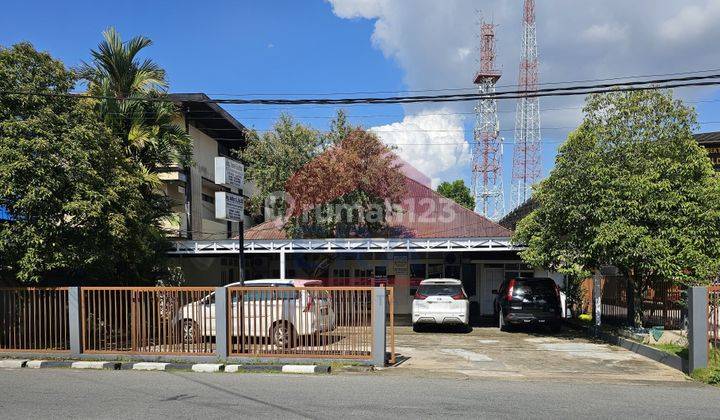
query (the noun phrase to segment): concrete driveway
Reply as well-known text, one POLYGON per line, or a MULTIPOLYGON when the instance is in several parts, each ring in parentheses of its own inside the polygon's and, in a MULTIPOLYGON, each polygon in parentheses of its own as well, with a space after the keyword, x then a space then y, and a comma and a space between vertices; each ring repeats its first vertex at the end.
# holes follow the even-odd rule
POLYGON ((614 382, 643 381, 687 381, 683 373, 619 347, 589 340, 582 333, 565 329, 560 334, 552 334, 543 330, 523 330, 511 332, 502 332, 496 327, 475 327, 470 333, 438 328, 415 334, 410 327, 396 327, 396 351, 399 355, 397 366, 384 370, 383 374, 431 377, 529 379, 594 380, 614 382))

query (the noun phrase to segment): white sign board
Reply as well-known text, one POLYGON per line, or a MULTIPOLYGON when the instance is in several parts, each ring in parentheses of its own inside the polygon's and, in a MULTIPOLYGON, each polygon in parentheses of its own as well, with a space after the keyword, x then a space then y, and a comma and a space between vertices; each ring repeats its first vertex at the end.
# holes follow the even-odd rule
POLYGON ((239 161, 224 157, 215 157, 215 178, 214 180, 216 184, 225 186, 231 188, 242 189, 244 184, 244 166, 239 161))
POLYGON ((240 195, 227 192, 215 192, 215 218, 220 219, 234 221, 238 222, 243 220, 244 208, 244 198, 240 195))

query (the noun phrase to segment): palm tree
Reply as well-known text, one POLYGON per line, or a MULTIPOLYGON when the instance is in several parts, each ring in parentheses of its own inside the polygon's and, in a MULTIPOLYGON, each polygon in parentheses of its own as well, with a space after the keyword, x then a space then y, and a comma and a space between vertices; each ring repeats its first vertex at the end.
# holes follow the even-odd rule
POLYGON ((163 69, 150 59, 139 60, 138 54, 153 43, 150 39, 140 36, 135 37, 124 43, 115 28, 110 27, 103 34, 103 40, 96 50, 91 51, 92 59, 91 63, 84 63, 79 70, 80 77, 87 82, 88 94, 99 98, 97 104, 100 113, 109 127, 124 141, 129 157, 138 164, 149 174, 155 174, 158 169, 175 164, 189 165, 192 157, 191 140, 182 127, 173 122, 177 111, 174 104, 164 98, 168 86, 163 69))

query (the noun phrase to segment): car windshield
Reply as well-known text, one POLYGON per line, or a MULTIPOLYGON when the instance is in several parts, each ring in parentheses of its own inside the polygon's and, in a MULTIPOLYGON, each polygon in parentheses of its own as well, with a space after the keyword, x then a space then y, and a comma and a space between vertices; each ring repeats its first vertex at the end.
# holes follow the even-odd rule
POLYGON ((555 283, 551 280, 525 280, 519 279, 515 281, 513 292, 513 296, 519 297, 532 295, 536 296, 551 297, 555 297, 556 295, 555 283))
POLYGON ((458 294, 462 292, 462 289, 460 285, 420 285, 420 286, 417 292, 418 294, 426 296, 453 296, 458 294))

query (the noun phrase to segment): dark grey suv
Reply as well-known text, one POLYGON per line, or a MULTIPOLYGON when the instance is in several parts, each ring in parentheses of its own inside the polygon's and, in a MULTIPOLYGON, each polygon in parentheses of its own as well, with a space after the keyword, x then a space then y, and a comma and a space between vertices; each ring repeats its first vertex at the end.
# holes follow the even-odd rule
POLYGON ((562 312, 561 307, 560 290, 555 281, 549 278, 514 278, 505 280, 498 290, 494 290, 495 297, 494 304, 496 319, 501 330, 508 330, 510 326, 523 325, 548 325, 554 333, 561 329, 561 320, 562 312))

